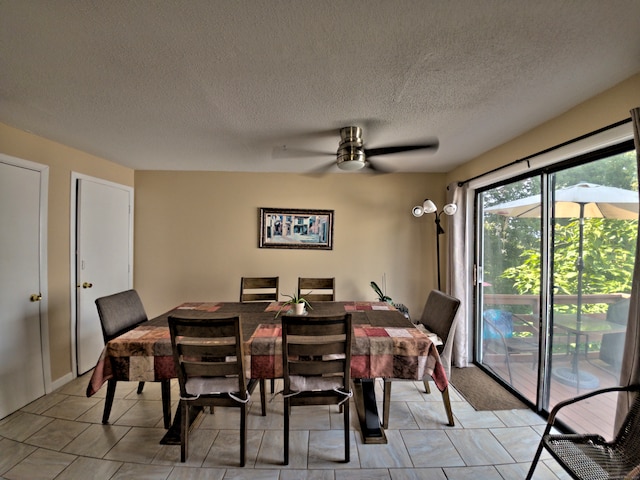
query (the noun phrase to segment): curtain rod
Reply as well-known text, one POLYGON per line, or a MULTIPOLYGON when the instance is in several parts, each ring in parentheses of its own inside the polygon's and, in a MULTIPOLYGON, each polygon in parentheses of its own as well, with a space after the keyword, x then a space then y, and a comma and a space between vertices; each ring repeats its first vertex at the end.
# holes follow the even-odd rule
POLYGON ((516 160, 491 170, 467 179, 466 180, 457 182, 458 187, 489 174, 494 173, 503 169, 523 162, 527 162, 534 157, 547 153, 575 142, 585 139, 608 130, 625 124, 631 122, 631 118, 628 118, 586 134, 538 152, 516 160))

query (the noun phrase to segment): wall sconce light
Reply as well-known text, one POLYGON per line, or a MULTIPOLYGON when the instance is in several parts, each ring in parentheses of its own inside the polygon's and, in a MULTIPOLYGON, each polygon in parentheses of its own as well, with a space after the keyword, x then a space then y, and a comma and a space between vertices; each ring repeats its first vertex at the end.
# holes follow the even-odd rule
POLYGON ((422 206, 419 205, 412 208, 412 215, 415 217, 420 217, 426 214, 435 213, 436 235, 437 272, 438 278, 438 290, 441 290, 441 278, 440 255, 439 236, 445 233, 440 223, 440 218, 443 213, 446 215, 450 216, 455 214, 457 210, 457 205, 453 203, 446 204, 440 212, 434 202, 428 199, 425 199, 422 206))

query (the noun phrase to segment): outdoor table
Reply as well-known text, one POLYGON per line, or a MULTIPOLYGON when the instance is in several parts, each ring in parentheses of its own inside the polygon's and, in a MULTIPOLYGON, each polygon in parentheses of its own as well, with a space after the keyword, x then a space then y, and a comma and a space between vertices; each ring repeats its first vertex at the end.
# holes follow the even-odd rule
MULTIPOLYGON (((176 377, 167 319, 173 313, 197 318, 239 315, 241 319, 246 358, 247 378, 269 379, 282 377, 281 325, 279 315, 287 314, 287 306, 282 310, 282 302, 261 303, 213 302, 189 302, 181 305, 108 342, 101 354, 87 388, 87 397, 95 394, 105 382, 112 378, 122 381, 160 381, 176 377)), ((392 378, 414 380, 423 380, 426 375, 431 376, 440 392, 448 389, 448 381, 437 350, 431 340, 391 305, 381 302, 311 302, 312 315, 336 315, 348 312, 352 314, 354 330, 352 345, 351 375, 361 399, 356 399, 364 438, 374 443, 382 443, 384 438, 373 392, 373 378, 392 378)))
POLYGON ((555 379, 571 386, 575 386, 578 392, 581 387, 581 383, 583 388, 596 388, 600 385, 598 378, 588 372, 580 371, 579 366, 580 344, 580 337, 584 335, 585 339, 584 356, 588 363, 589 339, 589 335, 599 335, 607 333, 618 333, 626 331, 626 325, 619 324, 600 318, 593 317, 582 314, 579 323, 578 323, 576 314, 555 314, 553 318, 553 326, 561 329, 567 332, 567 334, 575 336, 575 349, 573 353, 571 369, 561 368, 554 369, 552 373, 555 379))

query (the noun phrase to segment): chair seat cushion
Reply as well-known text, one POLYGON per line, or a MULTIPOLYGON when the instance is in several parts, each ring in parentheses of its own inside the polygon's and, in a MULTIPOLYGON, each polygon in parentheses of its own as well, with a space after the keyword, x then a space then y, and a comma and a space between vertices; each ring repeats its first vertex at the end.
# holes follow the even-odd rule
POLYGON ((187 393, 194 396, 221 393, 237 393, 239 385, 237 377, 193 377, 186 380, 185 388, 187 393))
POLYGON ((343 377, 324 377, 318 376, 308 377, 306 376, 290 375, 290 387, 292 391, 297 392, 322 391, 331 391, 335 389, 343 389, 343 377))

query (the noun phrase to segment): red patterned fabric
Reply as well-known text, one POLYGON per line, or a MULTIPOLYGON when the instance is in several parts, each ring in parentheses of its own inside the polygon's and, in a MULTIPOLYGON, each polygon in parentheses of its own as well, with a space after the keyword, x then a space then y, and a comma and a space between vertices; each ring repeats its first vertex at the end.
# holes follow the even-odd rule
MULTIPOLYGON (((351 372, 352 378, 394 378, 414 380, 423 380, 427 375, 433 378, 438 388, 442 391, 448 386, 448 381, 435 346, 427 336, 415 328, 403 328, 375 327, 355 325, 352 345, 351 372)), ((268 379, 282 377, 282 353, 281 326, 260 324, 246 345, 247 363, 250 367, 247 377, 268 379)))
MULTIPOLYGON (((435 346, 425 334, 413 327, 388 327, 357 324, 354 328, 352 348, 351 378, 393 378, 415 380, 421 380, 430 375, 442 392, 447 386, 448 381, 438 353, 435 346)), ((148 322, 110 341, 105 347, 95 368, 87 389, 87 396, 93 395, 110 379, 129 381, 160 381, 176 377, 168 327, 164 324, 154 324, 148 322)), ((282 359, 281 328, 279 324, 259 324, 245 344, 247 378, 266 379, 282 377, 282 359)), ((343 305, 345 311, 368 312, 393 309, 391 305, 381 302, 348 302, 343 305)), ((203 312, 218 311, 225 303, 187 303, 178 307, 173 311, 192 310, 203 312)), ((262 307, 249 307, 272 312, 278 303, 262 307)))

